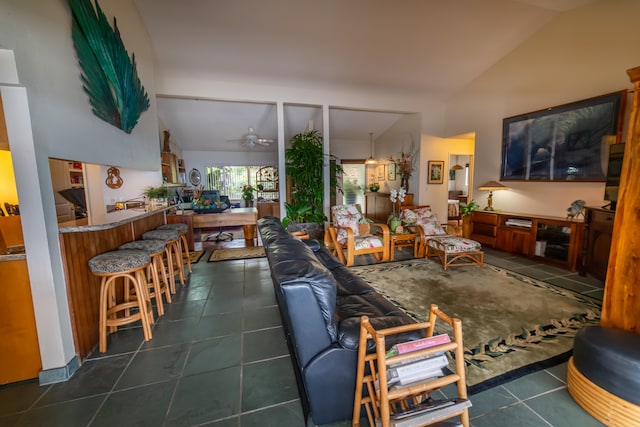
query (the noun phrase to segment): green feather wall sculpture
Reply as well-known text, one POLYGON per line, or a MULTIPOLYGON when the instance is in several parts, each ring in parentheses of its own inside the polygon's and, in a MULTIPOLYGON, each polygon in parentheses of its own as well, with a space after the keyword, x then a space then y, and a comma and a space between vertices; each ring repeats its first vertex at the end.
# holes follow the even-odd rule
POLYGON ((89 97, 93 113, 103 120, 129 134, 136 125, 142 113, 149 109, 149 98, 137 74, 135 58, 134 54, 129 57, 121 39, 115 18, 113 30, 97 1, 95 0, 95 10, 90 0, 69 0, 73 15, 72 36, 82 73, 83 88, 89 97))

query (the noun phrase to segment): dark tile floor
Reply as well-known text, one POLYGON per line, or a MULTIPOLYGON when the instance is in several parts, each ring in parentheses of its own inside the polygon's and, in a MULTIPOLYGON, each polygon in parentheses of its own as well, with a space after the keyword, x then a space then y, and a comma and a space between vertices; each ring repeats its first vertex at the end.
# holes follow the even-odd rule
MULTIPOLYGON (((35 380, 0 387, 0 426, 214 426, 223 427, 254 426, 301 427, 306 426, 275 300, 266 258, 209 263, 206 254, 196 265, 186 286, 179 289, 174 301, 153 327, 153 340, 144 343, 141 328, 124 329, 109 336, 108 353, 94 353, 68 382, 40 387, 35 380)), ((601 426, 573 401, 566 389, 566 363, 527 376, 472 396, 471 420, 473 426, 601 426)), ((494 251, 487 251, 487 262, 554 283, 561 283, 587 295, 602 298, 602 283, 572 273, 494 251)), ((331 427, 348 426, 351 422, 345 421, 331 427)), ((447 395, 451 390, 443 389, 440 393, 447 395)), ((243 244, 236 240, 228 245, 243 244)))

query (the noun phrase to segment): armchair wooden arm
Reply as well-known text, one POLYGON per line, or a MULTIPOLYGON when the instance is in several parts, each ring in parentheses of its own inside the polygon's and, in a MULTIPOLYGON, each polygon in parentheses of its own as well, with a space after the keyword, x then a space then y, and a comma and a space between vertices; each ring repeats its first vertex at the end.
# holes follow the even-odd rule
POLYGON ((356 236, 353 230, 349 227, 341 227, 335 224, 329 225, 325 234, 325 245, 341 262, 347 266, 354 265, 356 255, 372 254, 379 261, 388 261, 389 257, 390 238, 389 229, 386 224, 376 223, 371 223, 370 227, 378 229, 376 234, 382 239, 382 247, 377 247, 357 249, 355 246, 356 236), (338 240, 338 229, 345 230, 347 238, 343 245, 338 240))

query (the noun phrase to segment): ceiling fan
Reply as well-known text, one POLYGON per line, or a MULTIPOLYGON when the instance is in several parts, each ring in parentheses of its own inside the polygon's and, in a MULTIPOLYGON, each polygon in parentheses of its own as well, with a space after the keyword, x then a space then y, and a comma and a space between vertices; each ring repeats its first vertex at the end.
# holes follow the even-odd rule
POLYGON ((259 137, 255 132, 253 127, 248 127, 248 133, 240 139, 232 140, 230 141, 237 141, 241 142, 244 147, 252 148, 257 145, 264 146, 268 146, 274 142, 276 142, 272 139, 268 139, 259 137))

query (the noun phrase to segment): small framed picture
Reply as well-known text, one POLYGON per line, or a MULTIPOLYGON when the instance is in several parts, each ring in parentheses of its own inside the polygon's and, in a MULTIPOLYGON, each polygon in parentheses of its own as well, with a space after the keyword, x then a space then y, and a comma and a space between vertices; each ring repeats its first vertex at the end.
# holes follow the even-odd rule
POLYGON ((377 176, 378 182, 384 181, 385 179, 385 165, 379 165, 377 169, 377 176))
POLYGON ((428 167, 427 172, 428 170, 427 183, 430 184, 443 184, 443 179, 444 161, 428 161, 428 167))
POLYGON ((390 181, 395 181, 396 179, 396 165, 395 163, 391 163, 386 165, 387 171, 387 180, 390 181))

